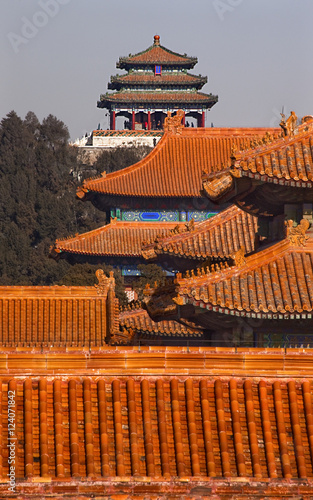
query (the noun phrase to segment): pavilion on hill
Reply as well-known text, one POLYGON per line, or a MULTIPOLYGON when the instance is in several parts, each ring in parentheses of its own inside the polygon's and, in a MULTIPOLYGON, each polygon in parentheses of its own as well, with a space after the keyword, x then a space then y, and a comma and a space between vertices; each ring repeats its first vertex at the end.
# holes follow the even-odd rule
POLYGON ((125 117, 124 127, 134 131, 144 129, 149 130, 162 129, 163 123, 168 112, 176 112, 180 109, 184 109, 184 117, 196 119, 197 126, 205 127, 205 111, 210 109, 217 101, 219 97, 200 92, 203 85, 207 83, 207 78, 200 75, 194 75, 188 72, 197 64, 197 58, 179 54, 168 49, 161 45, 159 36, 155 34, 153 45, 139 53, 120 58, 116 68, 127 70, 127 74, 112 76, 108 88, 114 92, 102 94, 98 103, 98 107, 108 109, 110 113, 110 130, 116 130, 116 118, 120 116, 125 117))

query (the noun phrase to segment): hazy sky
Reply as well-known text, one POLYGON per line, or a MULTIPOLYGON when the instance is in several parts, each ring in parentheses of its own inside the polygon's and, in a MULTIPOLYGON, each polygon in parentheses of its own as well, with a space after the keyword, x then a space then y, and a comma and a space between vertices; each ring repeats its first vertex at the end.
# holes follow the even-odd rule
POLYGON ((118 73, 115 66, 119 57, 138 52, 150 46, 156 33, 161 36, 161 44, 172 50, 198 57, 198 63, 192 73, 207 75, 210 81, 202 90, 219 95, 219 101, 207 115, 207 125, 213 122, 215 126, 277 126, 282 105, 287 115, 293 109, 299 117, 313 112, 313 67, 312 58, 313 38, 313 0, 1 0, 1 26, 0 57, 2 62, 0 104, 1 119, 13 108, 23 119, 28 110, 34 111, 40 120, 51 113, 64 121, 69 128, 72 140, 99 126, 107 127, 104 111, 95 107, 100 94, 106 92, 110 75, 118 73))

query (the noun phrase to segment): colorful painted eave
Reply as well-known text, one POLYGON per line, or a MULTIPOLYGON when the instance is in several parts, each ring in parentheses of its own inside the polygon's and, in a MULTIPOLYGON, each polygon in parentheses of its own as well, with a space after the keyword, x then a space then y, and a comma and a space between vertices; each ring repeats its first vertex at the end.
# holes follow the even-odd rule
POLYGON ((203 188, 210 199, 214 200, 225 199, 226 194, 232 191, 236 180, 246 177, 258 182, 267 183, 272 183, 284 186, 290 186, 296 188, 307 188, 312 189, 313 185, 313 121, 303 123, 297 128, 293 135, 283 136, 278 138, 274 138, 269 134, 266 141, 263 143, 255 144, 255 147, 233 153, 232 158, 231 166, 223 169, 216 175, 210 173, 203 175, 203 188))
POLYGON ((166 255, 203 261, 211 257, 229 258, 241 248, 244 248, 244 253, 247 254, 256 250, 257 218, 248 214, 234 205, 204 221, 195 223, 190 230, 190 223, 187 227, 181 226, 182 232, 177 231, 173 234, 160 238, 157 241, 143 247, 142 252, 143 257, 148 260, 153 259, 160 255, 166 255))
POLYGON ((114 256, 119 257, 123 256, 134 257, 141 257, 141 250, 143 242, 149 242, 154 241, 158 236, 166 235, 177 226, 177 222, 147 222, 119 221, 112 219, 110 223, 92 231, 62 240, 56 240, 55 244, 50 250, 50 256, 57 259, 63 254, 91 255, 106 256, 114 256))
POLYGON ((178 296, 174 301, 180 305, 189 303, 205 308, 209 311, 230 315, 254 318, 271 319, 313 319, 313 237, 306 241, 304 246, 294 243, 287 239, 272 245, 267 248, 247 257, 241 256, 241 261, 239 265, 205 274, 203 270, 201 275, 182 279, 178 276, 177 284, 178 296))
POLYGON ((231 164, 230 157, 234 147, 239 148, 248 147, 253 138, 262 138, 267 132, 275 133, 278 129, 258 128, 199 128, 195 129, 183 128, 181 134, 174 135, 166 132, 151 153, 138 163, 119 171, 108 174, 104 172, 100 178, 86 180, 77 191, 77 196, 81 199, 88 199, 88 193, 149 198, 191 197, 202 198, 202 172, 215 172, 231 164))

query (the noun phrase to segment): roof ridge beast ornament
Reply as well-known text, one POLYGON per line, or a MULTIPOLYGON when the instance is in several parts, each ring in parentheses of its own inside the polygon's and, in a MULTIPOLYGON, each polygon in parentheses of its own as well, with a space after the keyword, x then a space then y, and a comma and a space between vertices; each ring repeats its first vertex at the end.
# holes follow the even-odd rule
POLYGON ((285 114, 281 112, 281 116, 282 118, 280 124, 281 127, 283 132, 283 136, 294 136, 294 135, 297 131, 297 122, 298 118, 294 111, 291 111, 291 113, 288 119, 286 120, 285 114))
POLYGON ((164 132, 168 132, 169 134, 176 135, 181 135, 184 125, 181 123, 184 116, 184 111, 180 109, 176 111, 176 115, 172 116, 170 111, 167 112, 167 116, 164 121, 164 125, 163 126, 164 132))
POLYGON ((301 246, 305 246, 307 241, 309 237, 310 236, 306 235, 306 231, 309 229, 310 225, 309 221, 306 219, 302 219, 299 224, 295 227, 293 227, 293 222, 295 222, 291 219, 285 222, 286 228, 286 234, 287 238, 290 242, 292 245, 301 246))

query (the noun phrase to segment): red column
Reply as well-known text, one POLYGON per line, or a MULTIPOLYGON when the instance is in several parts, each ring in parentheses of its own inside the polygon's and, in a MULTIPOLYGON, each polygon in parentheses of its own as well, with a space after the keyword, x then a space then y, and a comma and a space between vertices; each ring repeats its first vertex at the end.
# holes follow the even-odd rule
POLYGON ((115 130, 115 111, 111 111, 110 114, 110 130, 115 130))
POLYGON ((148 111, 148 130, 151 130, 151 113, 152 112, 148 111))
POLYGON ((202 112, 201 127, 205 127, 205 111, 202 112))
POLYGON ((135 130, 135 111, 132 111, 132 130, 135 130))

